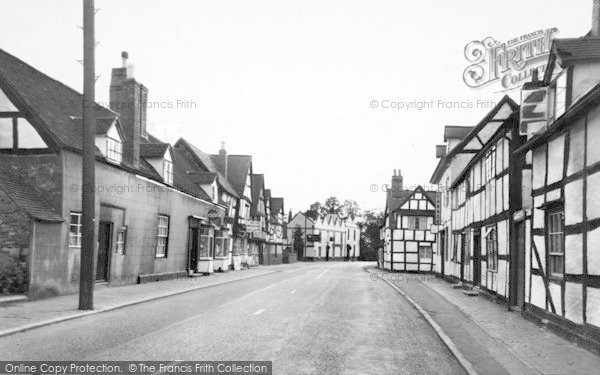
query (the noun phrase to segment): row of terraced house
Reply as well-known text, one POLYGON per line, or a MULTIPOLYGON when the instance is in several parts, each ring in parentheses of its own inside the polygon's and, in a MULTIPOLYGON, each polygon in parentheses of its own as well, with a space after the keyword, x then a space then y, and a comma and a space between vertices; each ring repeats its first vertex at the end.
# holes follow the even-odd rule
POLYGON ((392 179, 392 188, 388 192, 384 223, 380 232, 385 245, 380 250, 379 266, 388 270, 433 272, 448 280, 460 283, 474 294, 482 294, 504 303, 512 310, 520 311, 524 317, 542 322, 562 333, 600 349, 600 147, 600 5, 600 1, 594 1, 593 30, 585 37, 553 40, 543 77, 534 73, 532 79, 522 87, 520 105, 506 96, 474 126, 445 126, 444 144, 435 148, 439 161, 429 183, 439 186, 435 193, 419 187, 412 190, 403 189, 399 172, 392 179))
POLYGON ((255 173, 251 155, 228 155, 223 143, 217 155, 205 153, 183 138, 172 145, 158 139, 146 130, 148 89, 134 78, 126 51, 122 55, 122 66, 112 69, 110 88, 110 108, 96 105, 96 186, 82 187, 82 95, 6 52, 0 49, 0 262, 4 275, 1 293, 26 293, 31 298, 78 292, 81 245, 81 195, 84 188, 95 189, 97 253, 96 281, 112 285, 133 283, 240 269, 261 264, 281 263, 288 249, 284 199, 273 194, 265 185, 265 176, 255 173))

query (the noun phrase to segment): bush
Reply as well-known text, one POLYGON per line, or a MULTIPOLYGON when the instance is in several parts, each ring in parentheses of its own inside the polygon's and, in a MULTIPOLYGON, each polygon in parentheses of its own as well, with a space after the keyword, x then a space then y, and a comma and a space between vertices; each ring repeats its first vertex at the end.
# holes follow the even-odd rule
POLYGON ((0 295, 11 294, 22 294, 27 292, 27 267, 25 262, 20 262, 11 257, 5 257, 0 263, 0 295))

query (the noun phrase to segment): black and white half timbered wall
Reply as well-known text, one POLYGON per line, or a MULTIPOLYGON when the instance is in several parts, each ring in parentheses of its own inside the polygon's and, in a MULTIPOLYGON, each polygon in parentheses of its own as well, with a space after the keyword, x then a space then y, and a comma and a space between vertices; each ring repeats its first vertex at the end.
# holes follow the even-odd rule
POLYGON ((404 197, 397 197, 391 208, 386 214, 386 225, 384 229, 385 249, 385 257, 384 268, 394 271, 434 272, 434 255, 436 251, 436 237, 431 231, 435 215, 435 192, 427 192, 419 185, 414 191, 404 191, 404 197))
POLYGON ((534 79, 523 87, 523 109, 527 104, 533 108, 530 112, 539 116, 542 121, 522 122, 521 132, 528 135, 528 141, 516 151, 525 154, 528 164, 523 173, 524 183, 531 192, 531 201, 527 203, 528 209, 523 212, 524 223, 523 240, 517 243, 523 246, 525 259, 525 312, 530 316, 547 319, 550 323, 567 329, 571 334, 600 343, 600 53, 600 29, 580 39, 554 39, 543 81, 534 79))
POLYGON ((452 207, 450 243, 445 273, 453 278, 478 286, 504 299, 508 299, 510 292, 511 266, 511 245, 513 234, 512 212, 521 209, 521 177, 519 172, 524 163, 524 156, 513 156, 513 150, 524 142, 518 131, 518 105, 506 96, 465 138, 462 145, 463 152, 474 152, 474 156, 450 187, 451 191, 452 207))

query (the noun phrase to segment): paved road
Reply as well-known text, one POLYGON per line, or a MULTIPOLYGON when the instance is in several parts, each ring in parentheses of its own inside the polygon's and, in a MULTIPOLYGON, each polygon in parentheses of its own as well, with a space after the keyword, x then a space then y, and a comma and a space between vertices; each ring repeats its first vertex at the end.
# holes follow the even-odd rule
POLYGON ((274 374, 463 374, 462 369, 429 326, 413 308, 389 286, 380 280, 374 282, 363 269, 364 263, 331 262, 308 265, 238 282, 212 287, 33 330, 0 339, 1 359, 10 360, 273 360, 274 374))

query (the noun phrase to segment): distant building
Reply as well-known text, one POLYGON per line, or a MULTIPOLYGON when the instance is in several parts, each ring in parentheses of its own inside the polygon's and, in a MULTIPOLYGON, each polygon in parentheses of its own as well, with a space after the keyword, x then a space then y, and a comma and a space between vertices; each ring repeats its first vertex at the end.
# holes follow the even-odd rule
POLYGON ((306 260, 354 259, 360 256, 360 229, 356 222, 351 218, 344 218, 336 214, 328 214, 323 217, 312 219, 308 217, 303 213, 298 212, 287 225, 288 238, 290 238, 293 244, 294 232, 299 229, 303 235, 305 245, 302 254, 297 255, 306 260))
POLYGON ((403 185, 403 178, 400 171, 394 170, 391 186, 387 193, 386 207, 384 213, 384 221, 381 231, 381 238, 384 243, 380 256, 379 264, 385 269, 396 271, 433 272, 434 268, 434 255, 437 251, 435 242, 436 236, 431 232, 431 228, 434 223, 436 191, 426 191, 420 186, 412 190, 404 190, 403 185))

